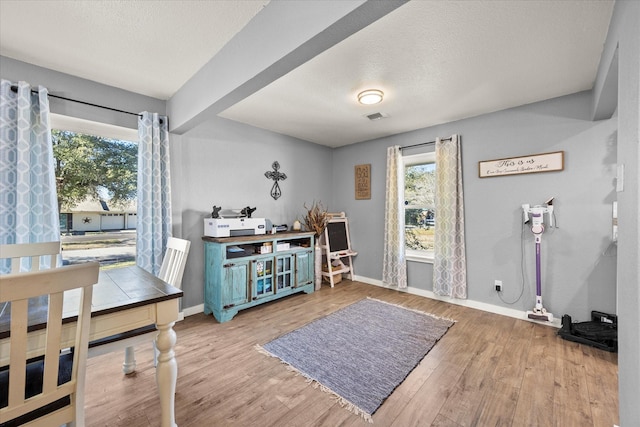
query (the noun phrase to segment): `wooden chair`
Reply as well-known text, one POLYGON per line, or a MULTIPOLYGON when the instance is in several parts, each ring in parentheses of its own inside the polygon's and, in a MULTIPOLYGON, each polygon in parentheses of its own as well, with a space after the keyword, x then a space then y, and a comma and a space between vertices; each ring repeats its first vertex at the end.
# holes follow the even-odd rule
POLYGON ((60 241, 52 241, 54 242, 9 244, 0 245, 0 259, 11 259, 11 265, 10 273, 17 273, 21 271, 22 260, 30 259, 30 265, 27 271, 36 271, 44 269, 47 259, 49 264, 49 268, 55 268, 57 265, 57 257, 61 252, 61 248, 60 241))
POLYGON ((7 425, 56 426, 67 423, 79 426, 84 426, 84 387, 89 334, 93 284, 98 282, 99 263, 93 262, 83 264, 31 272, 0 275, 0 302, 11 302, 9 367, 0 373, 0 422, 7 425), (29 298, 48 297, 48 306, 44 350, 39 354, 32 354, 36 339, 29 338, 27 329, 29 298), (80 288, 79 298, 74 300, 78 307, 78 319, 71 352, 64 352, 62 347, 69 347, 68 342, 63 345, 65 334, 62 326, 63 310, 63 292, 80 288))
POLYGON ((167 247, 161 268, 158 277, 174 287, 181 289, 182 285, 182 279, 191 242, 187 240, 170 237, 167 243, 167 247))
MULTIPOLYGON (((90 343, 89 357, 92 357, 112 352, 118 350, 125 349, 125 359, 123 365, 123 373, 128 374, 135 372, 136 363, 135 358, 134 346, 152 341, 154 346, 154 365, 157 365, 157 351, 155 345, 155 339, 157 335, 157 330, 154 324, 126 333, 126 336, 122 335, 111 336, 101 340, 90 343)), ((174 287, 182 289, 182 279, 190 247, 191 242, 187 240, 170 237, 167 242, 167 247, 158 277, 174 287)))

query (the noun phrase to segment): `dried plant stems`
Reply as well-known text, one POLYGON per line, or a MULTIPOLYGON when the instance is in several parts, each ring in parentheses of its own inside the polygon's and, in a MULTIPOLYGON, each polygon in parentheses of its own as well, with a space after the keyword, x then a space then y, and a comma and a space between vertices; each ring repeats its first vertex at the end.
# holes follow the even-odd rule
POLYGON ((321 202, 314 202, 310 209, 305 203, 304 207, 307 211, 307 214, 303 217, 304 224, 306 229, 315 233, 317 239, 324 231, 329 219, 328 214, 326 210, 323 206, 321 202))

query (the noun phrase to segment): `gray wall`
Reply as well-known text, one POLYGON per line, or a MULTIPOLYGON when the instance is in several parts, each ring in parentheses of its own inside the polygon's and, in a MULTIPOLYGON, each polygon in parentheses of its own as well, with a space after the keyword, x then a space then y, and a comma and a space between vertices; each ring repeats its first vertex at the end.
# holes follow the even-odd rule
MULTIPOLYGON (((521 203, 537 204, 554 195, 558 226, 543 235, 543 296, 545 306, 557 316, 568 313, 578 320, 587 320, 592 309, 616 313, 616 248, 611 241, 611 204, 615 199, 617 118, 594 122, 589 119, 591 100, 590 92, 578 94, 333 150, 223 119, 209 122, 182 136, 172 136, 172 163, 175 234, 191 240, 193 245, 185 280, 185 307, 202 304, 202 218, 209 214, 213 204, 231 208, 257 206, 256 216, 271 218, 272 222, 289 224, 303 213, 303 204, 319 199, 333 211, 346 211, 350 219, 352 245, 359 253, 355 260, 356 275, 381 280, 386 147, 394 144, 409 145, 456 133, 462 136, 469 287, 469 299, 524 311, 533 307, 535 290, 533 239, 527 227, 522 244, 521 203), (564 150, 565 170, 560 172, 479 179, 477 172, 477 161, 564 150), (372 163, 372 200, 354 200, 354 165, 372 163), (277 159, 288 177, 282 184, 283 196, 275 202, 269 195, 271 184, 263 175, 277 159), (504 304, 493 290, 493 279, 503 280, 505 301, 515 301, 522 288, 521 250, 524 246, 525 295, 514 304, 504 304)), ((409 286, 425 290, 432 290, 432 264, 409 262, 409 286)))
MULTIPOLYGON (((14 82, 25 81, 34 86, 42 85, 47 88, 50 94, 135 113, 146 111, 165 114, 166 102, 161 100, 138 94, 37 66, 2 56, 0 60, 0 77, 14 82)), ((57 99, 50 96, 49 100, 51 112, 62 115, 133 129, 137 129, 137 120, 136 116, 57 99)))
MULTIPOLYGON (((577 320, 589 320, 590 310, 616 312, 616 248, 611 241, 611 212, 615 194, 617 123, 616 118, 594 122, 590 120, 591 98, 589 91, 377 140, 336 149, 333 154, 334 206, 349 213, 353 248, 360 252, 354 263, 357 275, 380 281, 382 273, 382 260, 386 147, 397 144, 402 146, 428 141, 458 133, 462 138, 466 242, 468 270, 468 295, 471 300, 522 310, 531 309, 535 301, 535 259, 533 238, 529 228, 524 231, 525 293, 515 304, 504 304, 493 289, 494 278, 504 283, 504 299, 510 302, 516 300, 522 288, 522 212, 520 206, 525 203, 541 204, 551 196, 557 197, 554 204, 559 227, 543 234, 543 299, 545 307, 557 316, 570 313, 577 320), (489 178, 478 178, 478 161, 548 152, 564 151, 565 170, 558 172, 489 178), (372 200, 354 200, 353 167, 362 163, 372 163, 372 200)), ((410 261, 408 268, 408 286, 432 291, 432 265, 410 261)), ((405 154, 413 154, 421 149, 410 149, 405 154)), ((421 150, 434 150, 430 146, 421 150)))
MULTIPOLYGON (((624 165, 624 190, 618 193, 620 236, 618 247, 619 253, 617 267, 618 280, 619 348, 618 362, 619 366, 619 390, 620 426, 637 426, 640 419, 640 405, 638 405, 638 392, 640 385, 640 251, 639 239, 640 219, 638 208, 640 204, 639 170, 640 154, 640 1, 616 1, 603 58, 616 58, 615 52, 617 48, 617 67, 609 67, 618 71, 618 161, 624 165)), ((604 81, 611 80, 605 76, 604 81)))
POLYGON ((326 203, 330 198, 331 149, 326 147, 223 119, 216 119, 206 123, 181 136, 172 135, 172 198, 174 235, 189 239, 192 243, 183 281, 184 296, 183 301, 184 308, 203 304, 204 263, 203 254, 203 219, 210 214, 213 204, 225 208, 258 207, 252 216, 269 218, 274 224, 292 224, 295 219, 300 219, 304 213, 304 205, 310 206, 314 200, 326 203), (273 181, 266 178, 264 173, 271 170, 273 161, 278 161, 287 179, 280 182, 282 196, 275 201, 270 195, 273 181))

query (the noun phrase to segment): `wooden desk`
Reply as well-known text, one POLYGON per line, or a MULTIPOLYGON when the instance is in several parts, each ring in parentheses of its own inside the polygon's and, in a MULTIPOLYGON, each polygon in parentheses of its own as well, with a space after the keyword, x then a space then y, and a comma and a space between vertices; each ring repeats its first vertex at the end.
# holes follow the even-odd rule
MULTIPOLYGON (((156 374, 161 407, 161 426, 166 427, 175 427, 175 411, 174 404, 177 375, 177 364, 174 351, 176 335, 172 328, 179 316, 179 298, 183 295, 182 291, 171 286, 137 266, 116 269, 100 270, 99 283, 94 286, 92 302, 90 341, 129 331, 155 323, 159 332, 156 341, 156 345, 159 352, 156 374)), ((45 339, 43 325, 46 321, 46 301, 39 299, 30 301, 29 324, 30 332, 28 350, 29 357, 35 357, 42 354, 43 343, 45 339)), ((9 357, 9 334, 10 306, 5 308, 0 306, 0 366, 7 366, 9 357)), ((76 312, 67 309, 68 302, 78 297, 79 291, 65 293, 63 336, 63 349, 68 341, 70 344, 75 333, 76 312)))

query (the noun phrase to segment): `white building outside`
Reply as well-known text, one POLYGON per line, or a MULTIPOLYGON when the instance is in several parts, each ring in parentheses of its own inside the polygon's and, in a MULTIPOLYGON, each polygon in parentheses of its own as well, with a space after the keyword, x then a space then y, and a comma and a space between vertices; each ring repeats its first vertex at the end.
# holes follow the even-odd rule
POLYGON ((70 209, 61 211, 60 216, 60 222, 61 232, 92 232, 122 230, 135 230, 137 225, 137 206, 134 200, 125 205, 109 205, 107 201, 93 200, 87 200, 70 209))

